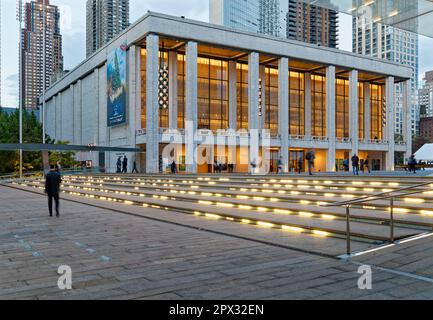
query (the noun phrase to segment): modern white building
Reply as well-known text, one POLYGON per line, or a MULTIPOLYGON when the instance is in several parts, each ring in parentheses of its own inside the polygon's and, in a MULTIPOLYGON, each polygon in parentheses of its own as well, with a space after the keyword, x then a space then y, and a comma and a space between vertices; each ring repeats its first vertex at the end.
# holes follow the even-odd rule
MULTIPOLYGON (((173 147, 169 154, 175 159, 180 171, 195 173, 211 172, 215 159, 226 165, 233 164, 235 172, 251 172, 251 163, 259 164, 263 160, 269 160, 270 171, 275 171, 277 162, 281 160, 286 172, 298 169, 305 170, 307 152, 314 149, 316 156, 315 171, 334 172, 344 160, 356 153, 363 159, 369 158, 371 167, 377 170, 393 170, 395 152, 411 153, 411 131, 408 125, 403 132, 404 142, 394 141, 395 121, 388 121, 395 118, 395 83, 401 83, 404 88, 403 115, 409 124, 409 97, 412 69, 403 65, 357 54, 286 39, 235 30, 226 27, 150 12, 143 17, 48 89, 46 96, 46 129, 51 137, 78 145, 87 145, 140 148, 144 153, 128 156, 137 160, 141 171, 152 173, 159 172, 163 163, 167 163, 167 147, 173 147), (125 111, 123 115, 115 102, 125 92, 125 111), (126 75, 123 86, 121 75, 124 67, 126 75), (126 54, 126 61, 122 65, 122 54, 126 54)), ((111 172, 115 170, 116 155, 108 155, 105 164, 111 172)), ((91 160, 101 163, 97 153, 91 160)))
MULTIPOLYGON (((411 106, 411 128, 414 136, 419 132, 419 121, 420 113, 418 101, 418 84, 419 62, 419 40, 417 34, 390 26, 375 21, 377 8, 373 6, 362 6, 358 9, 359 17, 353 17, 353 51, 360 54, 367 55, 387 60, 411 67, 412 71, 410 86, 411 106)), ((397 134, 402 134, 404 127, 403 105, 404 93, 404 88, 400 85, 396 85, 396 96, 397 100, 396 109, 396 125, 395 129, 397 134)))

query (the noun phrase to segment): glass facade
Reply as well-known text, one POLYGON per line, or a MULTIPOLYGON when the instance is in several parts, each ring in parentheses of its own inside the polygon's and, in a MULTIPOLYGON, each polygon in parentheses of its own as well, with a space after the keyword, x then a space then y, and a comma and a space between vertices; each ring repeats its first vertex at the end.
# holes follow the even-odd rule
POLYGON ((177 79, 178 101, 177 108, 178 106, 178 128, 182 130, 185 126, 185 73, 186 75, 185 68, 185 54, 178 54, 178 59, 177 57, 178 65, 178 75, 177 79))
POLYGON ((305 133, 305 77, 303 73, 295 72, 290 72, 289 91, 289 134, 303 136, 305 133))
POLYGON ((264 125, 265 123, 265 129, 269 130, 271 135, 273 136, 277 135, 279 131, 278 106, 278 69, 269 67, 265 67, 265 78, 264 82, 265 86, 265 110, 264 114, 265 118, 264 125))
POLYGON ((326 114, 327 116, 326 107, 326 77, 318 75, 311 75, 311 110, 311 119, 312 123, 311 124, 312 136, 319 137, 327 137, 327 127, 326 114))
POLYGON ((336 128, 336 138, 349 138, 349 81, 344 79, 336 79, 336 124, 335 122, 336 128))
POLYGON ((249 125, 248 110, 248 65, 246 64, 237 63, 237 129, 248 129, 249 125))
POLYGON ((376 140, 383 140, 383 128, 382 123, 383 119, 384 87, 383 85, 371 84, 370 105, 371 103, 371 139, 376 140))
POLYGON ((198 62, 198 129, 207 129, 211 130, 228 129, 228 62, 220 60, 199 57, 198 62))

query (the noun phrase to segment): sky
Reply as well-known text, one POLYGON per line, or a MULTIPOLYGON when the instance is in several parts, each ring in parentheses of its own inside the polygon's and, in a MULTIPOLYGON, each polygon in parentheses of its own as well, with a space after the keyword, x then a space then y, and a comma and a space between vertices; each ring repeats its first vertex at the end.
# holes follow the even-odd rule
MULTIPOLYGON (((0 0, 2 8, 1 19, 1 34, 2 38, 1 47, 2 65, 1 70, 2 90, 2 106, 7 107, 18 107, 18 52, 19 34, 15 11, 15 0, 0 0)), ((49 0, 53 4, 59 6, 61 14, 61 31, 63 38, 63 45, 64 67, 68 71, 85 59, 86 0, 49 0)), ((134 22, 149 10, 179 16, 184 16, 188 18, 207 22, 209 18, 209 0, 130 0, 130 23, 134 22)), ((433 70, 433 58, 430 52, 433 48, 433 39, 420 37, 420 79, 425 71, 433 70)), ((340 20, 340 49, 351 51, 351 32, 352 25, 350 15, 341 15, 340 20)))

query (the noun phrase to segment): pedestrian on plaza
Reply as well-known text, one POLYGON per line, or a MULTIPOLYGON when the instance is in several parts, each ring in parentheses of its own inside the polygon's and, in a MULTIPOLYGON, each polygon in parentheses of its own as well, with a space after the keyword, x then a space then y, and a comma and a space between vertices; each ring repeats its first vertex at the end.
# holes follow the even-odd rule
POLYGON ((282 174, 283 172, 283 166, 282 157, 280 157, 280 159, 278 161, 277 174, 282 174))
POLYGON ((364 169, 366 168, 369 174, 371 174, 371 171, 369 161, 369 157, 367 157, 367 158, 364 162, 364 169))
POLYGON ((228 166, 228 172, 230 173, 234 173, 234 164, 233 163, 229 163, 228 166))
POLYGON ((60 216, 59 209, 59 202, 60 186, 62 181, 61 176, 56 170, 56 166, 51 166, 50 172, 46 175, 45 184, 45 193, 47 194, 48 198, 48 206, 50 217, 54 216, 53 215, 53 198, 55 202, 56 212, 56 216, 58 217, 60 216))
POLYGON ((361 159, 360 164, 360 170, 363 174, 365 171, 365 160, 363 159, 361 159))
POLYGON ((132 173, 138 173, 137 164, 135 160, 133 163, 133 168, 132 173))
POLYGON ((303 159, 304 158, 300 157, 298 159, 298 174, 301 174, 302 173, 304 162, 303 164, 303 159))
POLYGON ((412 154, 409 159, 408 163, 409 167, 409 173, 414 172, 412 173, 416 174, 416 166, 417 162, 414 154, 412 154))
POLYGON ((343 161, 344 171, 347 172, 349 171, 349 161, 350 160, 346 159, 343 161))
POLYGON ((115 172, 120 173, 122 172, 122 161, 121 156, 119 156, 117 161, 116 168, 117 166, 117 171, 115 172))
POLYGON ((310 176, 313 176, 312 171, 314 167, 315 158, 315 152, 312 150, 311 150, 307 153, 306 158, 308 162, 308 171, 310 176))
POLYGON ((352 158, 351 159, 353 171, 353 173, 355 176, 359 176, 359 162, 360 160, 358 156, 356 155, 358 154, 354 154, 352 158))
POLYGON ((171 174, 176 174, 177 170, 177 166, 175 161, 174 160, 171 164, 171 174))
POLYGON ((128 163, 128 159, 125 154, 122 165, 123 169, 122 167, 122 173, 127 173, 128 163))

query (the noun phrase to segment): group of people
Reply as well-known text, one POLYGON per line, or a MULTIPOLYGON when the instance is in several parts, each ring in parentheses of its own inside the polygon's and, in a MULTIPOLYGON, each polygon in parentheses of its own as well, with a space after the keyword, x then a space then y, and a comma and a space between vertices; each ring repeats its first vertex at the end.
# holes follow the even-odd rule
MULTIPOLYGON (((128 171, 128 159, 125 154, 122 160, 122 156, 119 156, 116 164, 116 168, 117 168, 116 172, 119 173, 127 173, 128 171)), ((133 168, 132 173, 138 173, 137 164, 135 160, 133 163, 133 168)))
MULTIPOLYGON (((371 173, 370 164, 369 158, 365 159, 360 159, 358 155, 354 154, 351 159, 352 165, 353 175, 358 176, 360 172, 365 173, 365 169, 366 170, 370 173, 371 173)), ((343 165, 345 169, 345 171, 349 171, 349 163, 348 159, 345 159, 343 165)))

